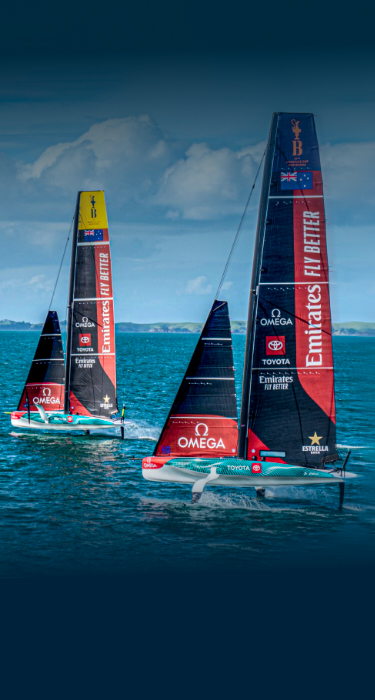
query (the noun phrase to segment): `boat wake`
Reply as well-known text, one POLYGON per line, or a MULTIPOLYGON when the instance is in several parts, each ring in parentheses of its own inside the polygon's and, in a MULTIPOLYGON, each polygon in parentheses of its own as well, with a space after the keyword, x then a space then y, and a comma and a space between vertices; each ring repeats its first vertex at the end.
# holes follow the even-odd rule
POLYGON ((155 428, 150 426, 143 422, 131 421, 130 420, 125 423, 124 440, 129 441, 134 441, 145 440, 153 442, 157 442, 159 433, 159 430, 155 428))
POLYGON ((372 446, 367 446, 363 445, 361 446, 347 445, 341 444, 337 444, 337 448, 342 449, 372 449, 372 446))

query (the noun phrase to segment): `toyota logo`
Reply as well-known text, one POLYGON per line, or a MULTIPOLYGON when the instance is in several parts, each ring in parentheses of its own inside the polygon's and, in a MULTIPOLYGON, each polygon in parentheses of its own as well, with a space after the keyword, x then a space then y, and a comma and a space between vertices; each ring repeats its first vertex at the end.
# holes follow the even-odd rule
POLYGON ((80 342, 83 344, 89 344, 90 342, 90 337, 86 336, 81 336, 80 342))
POLYGON ((283 345, 282 341, 274 340, 272 342, 271 340, 268 344, 269 349, 276 351, 282 349, 283 345))

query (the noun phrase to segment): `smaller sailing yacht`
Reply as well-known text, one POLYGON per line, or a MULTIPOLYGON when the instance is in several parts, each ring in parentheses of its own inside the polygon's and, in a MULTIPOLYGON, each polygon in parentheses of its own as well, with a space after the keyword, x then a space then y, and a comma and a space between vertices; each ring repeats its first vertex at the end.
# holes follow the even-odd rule
MULTIPOLYGON (((210 337, 212 355, 208 351, 208 364, 199 346, 205 347, 208 333, 204 330, 188 370, 153 455, 143 460, 143 476, 148 480, 193 483, 193 502, 198 500, 206 484, 255 488, 260 496, 264 495, 266 486, 325 484, 340 484, 340 507, 344 497, 344 483, 349 474, 345 470, 348 454, 341 468, 333 466, 337 459, 331 321, 325 220, 320 159, 313 114, 274 113, 266 151, 251 282, 238 445, 233 376, 228 364, 231 347, 229 319, 225 331, 210 337)), ((208 323, 215 318, 217 303, 226 306, 225 302, 215 302, 208 323)))
POLYGON ((107 215, 103 191, 78 192, 74 221, 71 262, 67 325, 66 370, 59 322, 57 312, 49 311, 17 410, 11 413, 12 426, 32 429, 74 431, 79 430, 87 432, 94 428, 111 428, 115 425, 122 427, 124 421, 117 417, 115 331, 110 246, 107 215))

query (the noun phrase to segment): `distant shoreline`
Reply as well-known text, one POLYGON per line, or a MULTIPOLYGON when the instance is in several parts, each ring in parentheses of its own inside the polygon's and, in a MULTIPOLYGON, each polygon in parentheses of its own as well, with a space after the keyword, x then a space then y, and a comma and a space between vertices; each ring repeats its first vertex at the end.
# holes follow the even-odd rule
MULTIPOLYGON (((128 322, 116 323, 116 332, 121 333, 172 333, 199 334, 204 324, 190 322, 172 323, 165 322, 145 324, 140 324, 128 322)), ((352 322, 336 323, 332 324, 334 336, 348 336, 375 337, 375 323, 357 322, 352 322)), ((0 320, 0 331, 21 331, 19 332, 32 331, 41 332, 43 324, 34 324, 27 322, 17 322, 9 320, 0 320)), ((243 321, 231 321, 232 334, 236 334, 244 335, 246 331, 246 323, 243 321)), ((65 323, 61 324, 62 330, 65 330, 65 323)))

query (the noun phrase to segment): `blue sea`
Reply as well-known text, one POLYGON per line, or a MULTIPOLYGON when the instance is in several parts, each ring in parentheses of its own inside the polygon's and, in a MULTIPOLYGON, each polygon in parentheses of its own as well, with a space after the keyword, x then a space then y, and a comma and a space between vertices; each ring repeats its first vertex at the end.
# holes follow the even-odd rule
MULTIPOLYGON (((295 567, 373 565, 375 552, 375 372, 373 360, 375 338, 334 337, 339 452, 344 456, 348 449, 352 450, 349 468, 359 476, 347 484, 343 511, 338 511, 338 487, 286 487, 266 490, 266 499, 258 499, 252 489, 207 488, 198 504, 192 505, 190 486, 147 482, 142 478, 140 458, 151 454, 198 337, 181 334, 117 334, 118 403, 126 402, 126 439, 121 442, 117 433, 97 432, 88 436, 33 433, 12 428, 9 415, 4 414, 16 407, 38 340, 36 332, 2 332, 0 336, 0 406, 0 577, 25 577, 143 573, 240 571, 295 567)), ((234 336, 234 343, 238 398, 240 390, 245 337, 234 336)))

